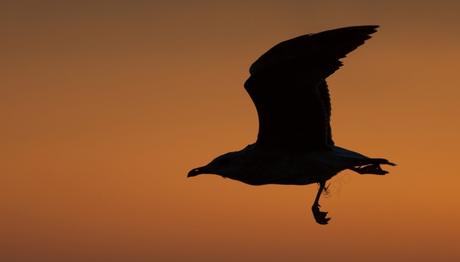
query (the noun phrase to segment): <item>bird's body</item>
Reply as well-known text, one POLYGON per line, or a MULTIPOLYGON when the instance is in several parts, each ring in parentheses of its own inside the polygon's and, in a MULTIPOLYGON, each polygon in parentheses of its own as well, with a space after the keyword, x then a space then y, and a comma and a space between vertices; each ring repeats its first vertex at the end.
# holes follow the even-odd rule
POLYGON ((386 160, 373 158, 369 158, 361 154, 339 147, 335 146, 330 150, 323 150, 304 152, 287 152, 272 150, 259 150, 254 143, 239 151, 230 152, 219 157, 215 160, 216 165, 212 162, 206 167, 201 168, 202 172, 213 174, 213 171, 223 162, 230 167, 222 169, 216 174, 226 178, 230 178, 251 185, 281 184, 282 185, 305 185, 328 180, 343 170, 353 168, 359 166, 364 166, 373 164, 386 163, 386 160))
POLYGON ((256 106, 259 122, 259 132, 256 142, 239 151, 227 153, 218 157, 205 166, 193 169, 188 173, 189 177, 201 174, 216 174, 252 185, 276 184, 295 185, 305 185, 319 182, 320 187, 312 208, 316 221, 321 224, 327 224, 326 212, 319 211, 319 197, 325 186, 325 182, 343 170, 349 169, 361 174, 370 174, 383 175, 388 172, 381 169, 380 164, 395 165, 384 158, 371 158, 350 150, 336 146, 333 140, 330 122, 331 114, 331 103, 326 78, 342 66, 341 59, 362 44, 376 31, 377 26, 355 26, 326 31, 315 34, 304 35, 276 44, 250 66, 251 75, 243 85, 256 106))

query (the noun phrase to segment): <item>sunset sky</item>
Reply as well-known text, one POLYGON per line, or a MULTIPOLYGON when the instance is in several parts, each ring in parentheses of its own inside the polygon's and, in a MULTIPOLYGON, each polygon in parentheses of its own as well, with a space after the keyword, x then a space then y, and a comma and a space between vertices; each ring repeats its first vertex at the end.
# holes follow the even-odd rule
POLYGON ((0 66, 0 261, 7 261, 268 261, 460 261, 460 180, 458 147, 460 143, 460 2, 452 1, 172 1, 1 1, 0 6, 1 57, 0 66), (382 26, 370 41, 344 59, 345 66, 328 79, 333 105, 332 126, 336 144, 376 157, 384 157, 399 164, 386 176, 361 176, 346 170, 331 180, 330 193, 320 202, 332 218, 328 226, 320 226, 314 222, 309 210, 318 186, 251 186, 215 176, 185 178, 188 170, 206 163, 219 154, 240 149, 255 141, 258 127, 255 108, 243 88, 250 64, 269 48, 281 41, 303 34, 339 27, 375 23, 382 26))

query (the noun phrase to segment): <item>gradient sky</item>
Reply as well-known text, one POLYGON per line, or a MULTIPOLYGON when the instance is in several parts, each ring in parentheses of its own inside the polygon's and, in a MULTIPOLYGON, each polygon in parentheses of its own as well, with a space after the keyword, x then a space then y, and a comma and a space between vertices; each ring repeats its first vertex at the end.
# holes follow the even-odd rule
POLYGON ((390 261, 460 261, 460 199, 458 162, 460 77, 460 4, 453 1, 305 1, 286 1, 29 1, 3 1, 0 5, 1 54, 0 121, 0 261, 390 261), (256 111, 242 85, 248 74, 249 65, 266 50, 278 42, 298 35, 337 27, 378 23, 382 28, 366 44, 345 59, 345 66, 328 79, 333 103, 333 133, 337 144, 376 157, 385 157, 399 164, 386 177, 366 176, 345 172, 332 179, 329 197, 322 198, 322 206, 333 217, 328 227, 315 224, 309 210, 318 186, 251 186, 213 176, 186 179, 187 170, 204 164, 221 153, 240 149, 255 140, 257 133, 256 111))

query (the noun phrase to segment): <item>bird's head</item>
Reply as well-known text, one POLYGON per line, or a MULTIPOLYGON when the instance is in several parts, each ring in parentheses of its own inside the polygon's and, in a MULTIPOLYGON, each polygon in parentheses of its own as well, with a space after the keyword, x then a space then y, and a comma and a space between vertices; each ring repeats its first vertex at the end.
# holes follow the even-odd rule
POLYGON ((211 161, 210 163, 204 166, 195 168, 189 171, 187 177, 193 177, 202 174, 215 174, 220 175, 224 177, 229 177, 232 172, 237 167, 237 163, 239 159, 235 152, 231 152, 220 156, 211 161))

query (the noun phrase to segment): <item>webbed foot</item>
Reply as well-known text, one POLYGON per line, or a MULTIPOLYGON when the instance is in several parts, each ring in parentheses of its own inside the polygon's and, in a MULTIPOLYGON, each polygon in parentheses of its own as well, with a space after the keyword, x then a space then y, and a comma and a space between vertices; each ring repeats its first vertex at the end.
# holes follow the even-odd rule
POLYGON ((314 204, 312 207, 312 212, 316 222, 319 224, 324 225, 328 224, 328 221, 332 218, 327 217, 328 212, 326 212, 320 211, 320 205, 318 204, 314 204))

